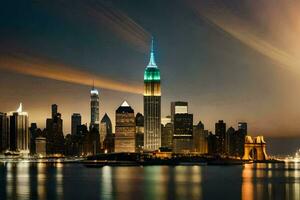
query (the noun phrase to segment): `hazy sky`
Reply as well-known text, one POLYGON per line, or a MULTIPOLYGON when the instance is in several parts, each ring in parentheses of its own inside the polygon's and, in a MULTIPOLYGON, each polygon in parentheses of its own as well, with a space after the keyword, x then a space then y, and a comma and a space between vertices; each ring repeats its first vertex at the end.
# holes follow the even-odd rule
POLYGON ((248 121, 250 135, 282 136, 299 136, 300 112, 300 43, 299 39, 300 31, 300 4, 296 1, 278 0, 270 2, 269 0, 229 0, 225 1, 167 0, 125 0, 45 1, 41 0, 29 1, 12 1, 0 2, 0 111, 5 112, 17 109, 19 102, 23 102, 24 110, 29 112, 30 122, 37 122, 39 127, 44 128, 46 118, 50 116, 50 107, 52 103, 58 104, 63 117, 65 134, 70 132, 70 119, 72 113, 82 113, 84 123, 89 123, 89 92, 93 79, 100 92, 100 119, 106 111, 114 123, 114 111, 126 99, 136 112, 142 112, 143 108, 142 102, 143 74, 149 58, 149 50, 151 34, 155 37, 156 62, 161 71, 162 83, 162 116, 170 115, 170 101, 180 100, 189 102, 189 111, 194 114, 194 122, 203 121, 207 129, 213 130, 215 121, 222 119, 230 126, 236 127, 238 121, 248 121))

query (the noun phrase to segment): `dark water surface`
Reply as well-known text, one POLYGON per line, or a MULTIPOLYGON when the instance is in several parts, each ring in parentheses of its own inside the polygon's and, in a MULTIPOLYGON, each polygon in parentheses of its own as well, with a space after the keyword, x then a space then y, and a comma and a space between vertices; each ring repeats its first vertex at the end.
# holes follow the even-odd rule
POLYGON ((79 164, 61 164, 31 163, 22 162, 18 163, 0 163, 0 199, 46 199, 50 200, 61 199, 73 200, 82 199, 205 199, 209 200, 214 199, 235 199, 250 200, 259 199, 263 200, 270 199, 291 199, 300 200, 300 163, 278 164, 249 164, 242 166, 178 166, 174 167, 162 166, 136 167, 118 167, 86 168, 79 164))

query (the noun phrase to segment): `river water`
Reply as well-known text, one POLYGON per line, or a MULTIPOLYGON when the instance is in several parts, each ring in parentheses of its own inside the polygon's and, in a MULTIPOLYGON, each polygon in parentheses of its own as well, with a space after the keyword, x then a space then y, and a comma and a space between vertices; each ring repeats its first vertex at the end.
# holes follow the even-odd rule
POLYGON ((69 164, 57 163, 55 164, 18 162, 20 163, 0 163, 0 199, 47 199, 51 200, 62 199, 72 200, 83 199, 173 199, 205 199, 209 200, 218 199, 240 199, 244 200, 291 199, 300 200, 300 163, 272 164, 247 164, 243 166, 178 166, 174 167, 164 166, 130 167, 117 167, 87 168, 80 164, 69 164))

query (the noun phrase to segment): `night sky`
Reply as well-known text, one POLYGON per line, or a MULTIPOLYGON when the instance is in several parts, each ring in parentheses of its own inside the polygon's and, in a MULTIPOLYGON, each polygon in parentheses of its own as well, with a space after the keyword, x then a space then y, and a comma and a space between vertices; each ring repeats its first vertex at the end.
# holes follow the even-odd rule
POLYGON ((63 117, 65 134, 70 132, 71 113, 82 113, 84 123, 90 123, 89 93, 93 80, 100 92, 100 119, 106 111, 114 123, 114 111, 126 99, 136 112, 143 112, 142 96, 144 68, 148 65, 151 36, 154 36, 155 44, 156 62, 161 71, 162 83, 162 117, 170 114, 170 101, 189 101, 189 112, 194 113, 194 124, 203 121, 207 129, 214 130, 214 123, 221 118, 230 126, 236 127, 238 121, 248 121, 249 135, 282 136, 298 136, 300 119, 300 58, 300 28, 299 17, 300 3, 296 1, 277 0, 271 2, 267 0, 229 0, 225 1, 169 0, 124 0, 46 1, 42 0, 28 1, 11 1, 1 1, 0 11, 0 112, 8 112, 17 109, 19 102, 23 103, 24 110, 29 112, 30 122, 37 122, 39 127, 43 128, 47 117, 50 117, 50 106, 54 103, 58 104, 63 117))

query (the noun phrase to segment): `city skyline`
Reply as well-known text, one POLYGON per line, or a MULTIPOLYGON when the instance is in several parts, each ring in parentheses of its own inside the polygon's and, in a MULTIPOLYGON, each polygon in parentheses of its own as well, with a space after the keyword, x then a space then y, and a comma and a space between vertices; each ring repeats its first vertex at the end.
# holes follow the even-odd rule
MULTIPOLYGON (((0 88, 4 95, 0 97, 0 112, 8 112, 15 109, 19 102, 23 102, 25 110, 29 112, 29 122, 37 122, 39 128, 45 127, 45 118, 51 117, 50 105, 54 103, 59 105, 64 123, 64 134, 71 133, 71 114, 81 113, 83 123, 89 123, 89 93, 94 79, 100 94, 100 119, 107 112, 114 125, 114 111, 122 100, 127 100, 136 112, 143 113, 142 96, 139 90, 143 87, 142 75, 149 58, 149 45, 152 34, 157 42, 157 59, 163 79, 162 86, 162 117, 170 115, 169 104, 173 101, 187 101, 194 116, 194 124, 201 120, 209 130, 213 130, 214 123, 222 119, 230 126, 236 127, 239 121, 248 121, 250 134, 278 137, 299 136, 298 127, 290 122, 298 120, 300 111, 298 104, 299 94, 290 91, 297 91, 299 83, 298 78, 291 64, 294 60, 290 59, 291 63, 286 63, 283 51, 296 54, 297 48, 293 46, 289 49, 284 48, 287 41, 294 42, 294 37, 284 38, 277 42, 278 37, 270 32, 276 30, 273 23, 269 25, 270 33, 274 39, 275 44, 281 51, 262 45, 265 38, 251 37, 239 37, 241 31, 259 23, 255 19, 249 20, 246 16, 242 16, 247 26, 231 24, 221 20, 215 15, 197 16, 200 11, 191 9, 191 4, 175 1, 170 10, 182 9, 180 13, 171 12, 167 14, 163 11, 170 4, 157 1, 140 3, 137 1, 127 6, 125 2, 106 3, 101 1, 98 10, 79 2, 64 9, 59 2, 51 6, 47 3, 35 2, 31 11, 22 12, 28 5, 23 4, 13 5, 8 2, 3 6, 1 22, 6 31, 1 32, 1 80, 0 88), (54 67, 49 73, 57 73, 56 65, 69 66, 61 71, 63 76, 55 77, 37 71, 36 62, 40 66, 54 67), (68 9, 72 13, 77 11, 82 4, 86 7, 76 14, 75 19, 83 17, 76 24, 64 10, 68 9), (19 68, 7 69, 13 64, 23 66, 28 63, 33 64, 28 72, 22 72, 19 68), (18 9, 23 15, 12 16, 8 11, 13 8, 18 9), (77 77, 84 74, 82 82, 75 82, 67 77, 77 77), (266 50, 275 50, 278 59, 274 61, 274 55, 266 54, 266 50), (108 11, 103 15, 98 13, 104 6, 108 11), (123 83, 125 87, 120 89, 122 92, 115 90, 123 83), (118 17, 124 19, 124 23, 117 21, 118 17), (109 18, 111 12, 115 17, 109 18), (55 23, 59 28, 53 29, 55 23), (105 80, 108 84, 104 84, 101 80, 105 80), (88 11, 93 11, 91 17, 88 11), (42 25, 45 20, 48 25, 42 25), (83 28, 89 28, 86 33, 83 28), (94 17, 99 20, 90 20, 94 17), (182 18, 191 20, 183 21, 182 18), (46 12, 41 13, 40 9, 46 12), (153 16, 154 11, 157 15, 153 16)), ((225 1, 224 9, 233 10, 239 5, 253 17, 267 20, 253 11, 254 5, 225 1)), ((278 7, 267 7, 271 17, 278 12, 278 7)), ((277 16, 277 20, 285 15, 297 15, 291 11, 277 16)), ((241 15, 241 13, 231 12, 227 19, 241 15)), ((220 5, 217 0, 214 6, 220 10, 220 5)), ((204 3, 205 13, 210 7, 204 3)), ((266 23, 262 19, 260 23, 266 23)))

